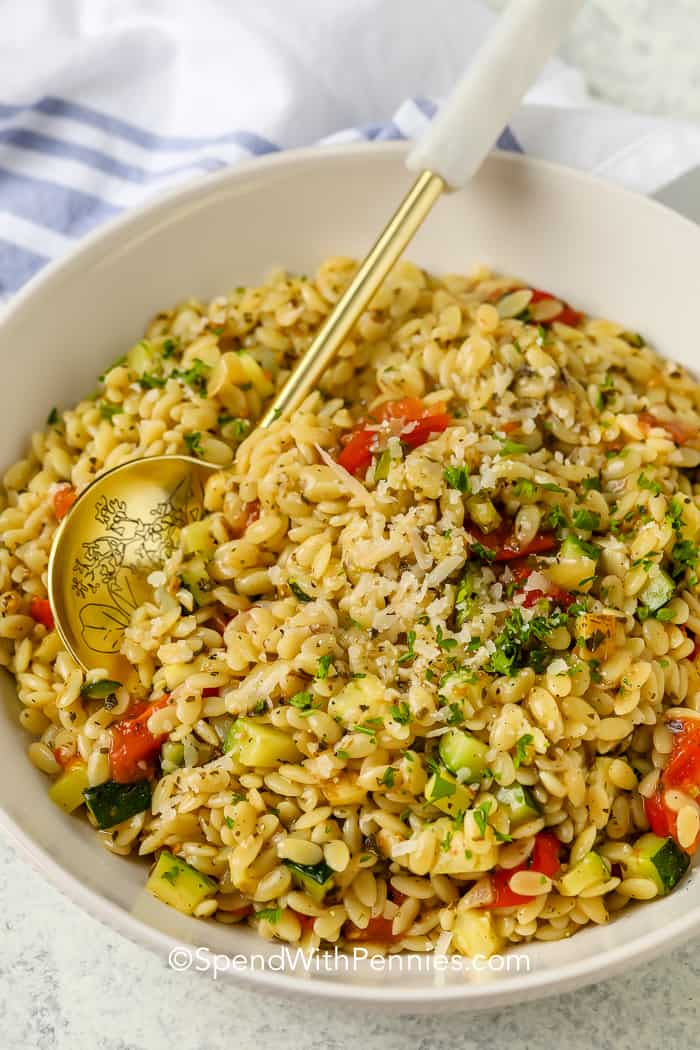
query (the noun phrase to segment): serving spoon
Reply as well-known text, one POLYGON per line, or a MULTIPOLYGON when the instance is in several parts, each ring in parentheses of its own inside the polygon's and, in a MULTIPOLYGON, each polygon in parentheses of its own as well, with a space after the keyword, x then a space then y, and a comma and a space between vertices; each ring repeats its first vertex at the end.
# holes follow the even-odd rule
MULTIPOLYGON (((406 165, 418 176, 360 266, 350 284, 258 424, 265 429, 278 419, 288 419, 312 390, 441 194, 462 187, 477 171, 521 99, 559 43, 585 0, 512 0, 426 133, 407 154, 406 165)), ((173 455, 135 459, 102 474, 85 489, 60 524, 54 538, 48 566, 48 594, 55 625, 66 648, 84 669, 100 668, 116 680, 124 682, 133 670, 119 648, 133 611, 152 596, 152 577, 175 548, 180 529, 204 515, 203 494, 207 476, 221 467, 187 456, 173 455)))

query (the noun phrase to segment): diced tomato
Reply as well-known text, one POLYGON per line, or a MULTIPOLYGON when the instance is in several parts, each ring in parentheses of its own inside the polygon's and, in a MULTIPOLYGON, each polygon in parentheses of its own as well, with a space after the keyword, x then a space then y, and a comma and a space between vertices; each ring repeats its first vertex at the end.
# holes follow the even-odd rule
POLYGON ((523 604, 525 608, 530 608, 537 604, 537 602, 547 597, 546 593, 539 589, 532 589, 525 593, 523 604))
POLYGON ((256 500, 246 504, 240 513, 233 522, 232 526, 232 530, 234 537, 239 538, 244 534, 249 525, 258 519, 260 514, 260 502, 256 500))
POLYGON ((362 929, 351 923, 345 928, 345 938, 349 941, 355 941, 387 943, 399 940, 403 934, 394 935, 392 931, 392 921, 382 916, 378 916, 370 919, 366 928, 362 929))
POLYGON ((662 788, 657 788, 656 794, 644 800, 644 806, 647 818, 651 829, 656 835, 665 838, 672 834, 671 825, 671 816, 673 819, 673 830, 675 833, 675 813, 667 808, 663 801, 662 792, 662 788))
POLYGON ((671 758, 664 770, 661 779, 665 788, 677 788, 688 794, 695 796, 700 792, 700 722, 688 719, 682 723, 684 728, 674 736, 671 758))
POLYGON ((365 472, 372 460, 372 454, 371 450, 377 437, 376 430, 361 429, 354 432, 338 457, 337 462, 352 475, 365 472))
MULTIPOLYGON (((571 327, 576 327, 583 318, 583 314, 562 302, 562 308, 558 314, 547 320, 540 323, 547 325, 555 321, 565 324, 571 327)), ((558 299, 558 297, 548 292, 533 288, 532 292, 531 305, 541 301, 558 299)))
POLYGON ((507 434, 513 433, 520 429, 521 425, 521 420, 510 420, 503 422, 499 423, 499 429, 507 434))
POLYGON ((542 533, 536 536, 528 543, 524 545, 520 545, 512 532, 509 523, 505 523, 492 533, 481 533, 476 527, 469 530, 477 535, 478 542, 495 552, 495 562, 508 562, 523 558, 531 554, 542 553, 552 550, 557 547, 557 541, 553 533, 542 533))
POLYGON ((296 917, 300 924, 303 932, 312 932, 315 920, 315 916, 307 916, 293 909, 291 909, 293 913, 296 917))
POLYGON ((57 762, 62 766, 64 770, 68 770, 84 763, 80 757, 76 756, 74 751, 70 748, 63 746, 53 748, 53 754, 57 762))
POLYGON ((30 616, 38 623, 42 624, 49 632, 55 628, 53 616, 48 598, 33 597, 30 602, 30 616))
POLYGON ((130 717, 122 720, 111 727, 110 763, 112 779, 120 783, 127 783, 141 779, 151 771, 151 762, 163 742, 167 737, 167 733, 156 737, 148 729, 147 722, 153 712, 167 704, 169 698, 167 695, 152 703, 135 705, 130 717))
POLYGON ((202 696, 205 698, 214 696, 218 696, 220 692, 220 687, 205 687, 202 692, 202 696))
MULTIPOLYGON (((427 406, 418 398, 405 398, 397 400, 384 402, 374 410, 370 421, 379 423, 391 420, 398 421, 401 425, 398 435, 402 443, 411 448, 416 448, 425 443, 432 434, 444 431, 450 425, 451 419, 443 402, 427 406)), ((362 423, 352 433, 336 461, 351 474, 356 475, 365 471, 371 463, 373 450, 377 439, 377 430, 362 423)))
POLYGON ((74 487, 68 484, 64 484, 57 488, 54 493, 52 499, 53 508, 57 519, 60 520, 66 515, 77 499, 77 492, 74 487))
POLYGON ((650 412, 639 412, 637 418, 644 429, 659 428, 664 429, 674 442, 676 444, 681 446, 698 437, 698 429, 678 419, 673 418, 669 420, 661 420, 657 418, 650 412))
POLYGON ((493 895, 490 902, 481 906, 487 909, 510 907, 528 903, 532 900, 533 896, 518 894, 511 890, 508 884, 512 875, 519 871, 530 870, 540 873, 552 879, 560 869, 559 854, 560 842, 552 832, 540 832, 536 837, 532 853, 529 860, 511 869, 501 869, 491 875, 493 895))

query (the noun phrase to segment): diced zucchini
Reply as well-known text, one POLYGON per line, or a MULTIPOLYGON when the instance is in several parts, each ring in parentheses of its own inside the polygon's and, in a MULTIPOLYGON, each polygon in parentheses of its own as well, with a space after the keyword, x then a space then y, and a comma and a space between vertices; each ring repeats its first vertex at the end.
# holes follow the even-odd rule
POLYGON ((675 593, 675 584, 672 578, 662 569, 654 564, 649 570, 647 582, 639 594, 639 600, 652 611, 656 611, 669 602, 675 593))
POLYGON ((625 877, 639 877, 651 879, 655 882, 660 894, 664 895, 674 888, 689 867, 690 859, 671 837, 665 838, 649 833, 640 837, 634 845, 632 856, 623 861, 625 877))
POLYGON ((200 903, 217 892, 217 884, 214 880, 198 871, 180 858, 167 851, 162 851, 157 862, 146 883, 146 888, 159 900, 185 914, 191 915, 200 903))
POLYGON ((564 896, 576 896, 585 890, 599 883, 605 882, 610 878, 611 867, 607 859, 594 851, 590 851, 559 880, 559 892, 564 896))
POLYGON ((452 729, 440 737, 439 751, 441 759, 451 773, 461 773, 460 780, 467 783, 474 782, 480 779, 487 765, 486 758, 488 747, 471 734, 458 729, 452 729))
POLYGON ((501 524, 501 516, 493 503, 490 499, 477 496, 473 496, 466 500, 466 508, 471 519, 483 533, 489 533, 495 530, 501 524))
POLYGON ((523 823, 528 820, 535 819, 540 813, 540 808, 529 790, 521 785, 515 784, 507 787, 501 786, 496 793, 496 797, 499 804, 505 806, 509 811, 510 820, 512 825, 523 823))
POLYGON ((180 544, 185 555, 200 554, 210 557, 214 553, 215 544, 211 535, 209 518, 193 522, 180 530, 180 544))
POLYGON ((148 780, 144 780, 126 784, 110 781, 85 789, 83 795, 88 809, 101 829, 109 828, 150 807, 151 799, 151 786, 148 780))
POLYGON ((493 918, 489 912, 477 909, 473 909, 457 913, 453 929, 453 938, 452 943, 459 953, 472 958, 479 956, 489 957, 499 954, 504 944, 503 939, 497 934, 493 918))
POLYGON ((374 470, 374 478, 375 482, 382 480, 386 480, 388 478, 391 465, 391 453, 389 449, 386 449, 381 452, 375 463, 374 470))
POLYGON ((295 762, 300 758, 300 754, 291 736, 278 728, 241 716, 233 723, 226 736, 224 743, 224 751, 233 753, 234 757, 244 765, 254 767, 273 766, 281 762, 295 762))
POLYGON ((445 772, 436 772, 429 779, 424 790, 426 800, 440 810, 450 816, 455 816, 460 813, 465 813, 472 803, 472 795, 469 790, 459 783, 449 774, 445 772))
POLYGON ((192 593, 195 602, 198 607, 202 607, 213 602, 213 596, 211 592, 217 584, 211 579, 203 557, 196 557, 188 561, 180 573, 180 577, 184 586, 192 593))
POLYGON ((314 865, 302 865, 286 859, 282 862, 291 870, 293 880, 297 887, 311 896, 318 904, 322 903, 326 894, 333 885, 333 870, 323 861, 314 865))
POLYGON ((467 568, 458 586, 455 598, 455 618, 457 630, 461 627, 467 619, 474 615, 478 607, 477 592, 475 588, 476 575, 473 568, 467 568))
POLYGON ((385 687, 379 678, 372 674, 366 674, 364 678, 356 679, 349 682, 334 696, 328 701, 328 714, 337 721, 345 726, 361 724, 369 719, 385 717, 388 709, 388 704, 385 687))
POLYGON ((159 354, 149 342, 142 340, 131 348, 126 355, 126 362, 130 371, 140 378, 147 373, 152 372, 160 360, 159 354))
POLYGON ((97 681, 86 683, 81 690, 81 696, 90 699, 105 699, 114 694, 117 690, 121 688, 122 683, 114 680, 104 679, 97 681))
POLYGON ((71 813, 86 801, 82 794, 89 786, 86 763, 76 762, 51 785, 48 792, 49 796, 54 803, 67 813, 71 813))
POLYGON ((586 591, 590 589, 596 569, 598 553, 595 545, 583 541, 574 536, 569 536, 563 542, 554 562, 546 566, 543 570, 549 579, 557 586, 569 590, 586 591))
POLYGON ((184 763, 184 744, 180 741, 166 741, 161 748, 161 767, 164 774, 172 772, 177 768, 182 767, 184 763))

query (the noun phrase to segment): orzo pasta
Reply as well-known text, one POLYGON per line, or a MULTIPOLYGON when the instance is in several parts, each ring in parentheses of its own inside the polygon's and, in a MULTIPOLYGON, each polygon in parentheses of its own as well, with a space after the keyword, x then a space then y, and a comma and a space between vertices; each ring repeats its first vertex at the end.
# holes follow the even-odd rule
POLYGON ((641 337, 610 321, 585 317, 552 296, 481 268, 468 276, 437 278, 406 262, 397 266, 314 395, 292 419, 248 435, 266 401, 308 343, 354 271, 349 259, 324 262, 313 280, 276 273, 266 282, 205 303, 191 301, 156 316, 139 344, 105 373, 97 395, 50 417, 22 460, 7 471, 0 523, 0 661, 15 677, 31 761, 52 779, 51 798, 65 810, 85 813, 108 850, 141 854, 153 865, 146 885, 158 898, 194 916, 255 926, 263 936, 312 946, 368 942, 383 949, 493 954, 513 942, 558 939, 674 888, 700 841, 699 549, 700 388, 679 366, 660 359, 641 337), (46 597, 46 565, 57 521, 96 474, 132 458, 186 451, 221 465, 207 484, 205 521, 183 530, 179 549, 153 577, 154 600, 136 610, 123 641, 133 680, 112 683, 97 669, 85 675, 60 644, 46 597))

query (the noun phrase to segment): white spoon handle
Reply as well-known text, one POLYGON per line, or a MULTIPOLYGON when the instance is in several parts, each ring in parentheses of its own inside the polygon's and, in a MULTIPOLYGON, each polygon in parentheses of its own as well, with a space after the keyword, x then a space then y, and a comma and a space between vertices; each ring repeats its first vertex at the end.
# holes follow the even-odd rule
POLYGON ((510 4, 481 48, 474 61, 440 110, 427 133, 415 144, 406 161, 408 169, 418 172, 426 169, 441 175, 451 189, 461 187, 471 178, 486 157, 525 93, 559 44, 571 22, 583 5, 584 0, 511 0, 510 4))

